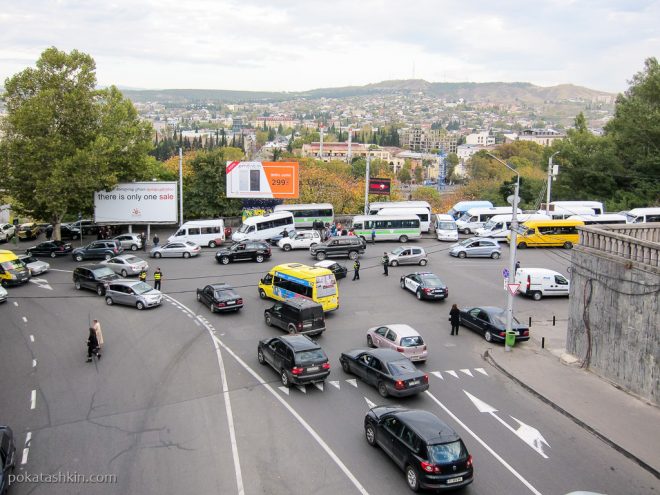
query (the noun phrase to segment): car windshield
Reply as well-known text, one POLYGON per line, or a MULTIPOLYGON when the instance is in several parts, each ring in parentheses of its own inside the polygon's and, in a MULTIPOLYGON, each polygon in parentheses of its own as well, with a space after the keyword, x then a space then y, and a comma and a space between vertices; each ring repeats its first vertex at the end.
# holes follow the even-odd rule
POLYGON ((108 267, 104 267, 102 268, 98 268, 93 270, 93 272, 97 278, 103 278, 101 277, 111 276, 115 275, 113 271, 108 267))
POLYGON ((26 256, 21 258, 21 260, 25 263, 34 263, 38 261, 35 257, 31 256, 26 256))
POLYGON ((409 337, 403 337, 401 340, 400 345, 403 347, 414 347, 424 345, 424 342, 421 336, 411 336, 409 337))
POLYGON ((154 290, 152 287, 147 284, 143 282, 139 282, 131 287, 135 293, 136 294, 140 295, 148 292, 154 290))
POLYGON ((439 287, 443 287, 444 285, 440 278, 436 276, 424 276, 423 279, 425 286, 430 288, 439 287))
POLYGON ((438 222, 438 223, 436 227, 437 230, 456 230, 456 224, 453 222, 438 222))
POLYGON ((459 242, 459 245, 464 246, 468 246, 473 242, 472 239, 466 239, 464 240, 459 242))
POLYGON ((19 260, 17 259, 0 263, 0 266, 5 270, 14 270, 19 269, 25 265, 19 260))
POLYGON ((429 458, 433 464, 441 464, 454 462, 467 456, 467 453, 461 441, 460 440, 455 442, 431 445, 428 446, 429 458))
POLYGON ((196 247, 196 244, 194 242, 190 241, 186 241, 185 243, 189 246, 192 247, 196 247))
POLYGON ((296 355, 296 363, 300 364, 322 360, 327 360, 327 357, 321 349, 313 349, 309 350, 301 351, 295 353, 296 355))
POLYGON ((393 376, 397 376, 409 374, 417 371, 414 365, 411 361, 407 360, 399 360, 397 361, 391 362, 387 365, 390 372, 393 376))
POLYGON ((238 232, 242 233, 246 233, 248 230, 250 226, 249 224, 242 224, 240 228, 239 227, 238 232))
POLYGON ((393 255, 399 255, 404 249, 403 247, 399 247, 395 249, 390 253, 393 255))

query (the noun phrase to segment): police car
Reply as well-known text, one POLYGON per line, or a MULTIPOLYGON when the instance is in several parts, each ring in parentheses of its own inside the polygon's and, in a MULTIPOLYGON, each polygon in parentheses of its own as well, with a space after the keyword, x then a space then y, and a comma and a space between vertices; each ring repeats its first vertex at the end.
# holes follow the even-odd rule
POLYGON ((448 297, 448 288, 438 276, 430 272, 417 272, 400 277, 400 287, 415 293, 417 299, 444 299, 448 297))

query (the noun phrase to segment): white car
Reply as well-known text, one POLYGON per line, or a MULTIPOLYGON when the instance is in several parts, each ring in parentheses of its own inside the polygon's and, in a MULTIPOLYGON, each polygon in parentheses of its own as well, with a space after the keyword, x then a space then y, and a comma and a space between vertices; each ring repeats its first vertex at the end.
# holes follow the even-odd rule
POLYGON ((0 224, 0 241, 6 241, 8 242, 15 234, 15 226, 11 224, 7 223, 3 224, 0 224))
POLYGON ((0 302, 6 302, 8 297, 8 293, 6 289, 0 285, 0 302))
POLYGON ((31 276, 35 276, 47 272, 50 268, 50 264, 46 262, 39 260, 31 255, 22 255, 18 258, 28 267, 31 276))
POLYGON ((306 231, 296 232, 293 237, 286 237, 279 240, 277 245, 285 251, 289 251, 293 249, 308 249, 313 245, 321 243, 322 241, 319 231, 312 230, 306 231))
POLYGON ((149 268, 148 262, 130 254, 120 255, 101 262, 102 264, 107 266, 115 272, 125 278, 130 275, 135 275, 140 273, 143 268, 146 272, 149 268))

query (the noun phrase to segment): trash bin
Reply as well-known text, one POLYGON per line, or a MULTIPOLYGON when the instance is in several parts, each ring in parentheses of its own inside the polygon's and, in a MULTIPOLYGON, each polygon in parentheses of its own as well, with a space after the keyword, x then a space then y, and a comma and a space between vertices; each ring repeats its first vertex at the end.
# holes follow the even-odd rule
POLYGON ((508 347, 513 347, 515 344, 516 332, 514 331, 508 331, 506 332, 505 341, 505 345, 508 347))

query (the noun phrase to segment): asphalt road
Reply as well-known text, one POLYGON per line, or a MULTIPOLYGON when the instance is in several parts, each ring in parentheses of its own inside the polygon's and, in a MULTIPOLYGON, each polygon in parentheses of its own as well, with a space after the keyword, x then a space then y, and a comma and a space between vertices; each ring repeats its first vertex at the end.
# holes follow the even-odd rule
MULTIPOLYGON (((276 264, 292 261, 314 263, 306 251, 282 252, 274 248, 271 262, 217 265, 209 248, 198 259, 150 260, 152 272, 157 263, 164 273, 163 288, 168 297, 162 307, 144 311, 118 306, 109 307, 92 292, 74 290, 70 272, 76 265, 70 258, 51 261, 53 270, 29 285, 10 290, 10 301, 0 307, 0 422, 13 426, 19 447, 16 475, 71 473, 115 476, 111 483, 17 483, 10 494, 136 493, 267 494, 407 493, 404 475, 383 453, 368 446, 363 435, 363 418, 371 404, 393 403, 431 411, 459 432, 475 460, 475 481, 464 494, 564 494, 578 489, 610 494, 652 494, 658 487, 654 477, 500 375, 480 357, 492 345, 465 328, 452 337, 447 319, 450 305, 506 305, 502 271, 508 264, 506 253, 501 260, 455 259, 446 254, 449 244, 423 239, 431 261, 425 269, 439 274, 451 289, 447 302, 423 302, 399 288, 399 277, 419 267, 393 267, 385 278, 378 260, 397 243, 371 244, 362 258, 361 280, 353 283, 349 278, 340 281, 340 309, 327 317, 327 331, 319 339, 334 368, 325 386, 283 389, 275 372, 256 363, 257 340, 280 333, 264 324, 262 311, 272 303, 258 299, 257 280, 276 264), (421 332, 431 350, 428 362, 420 367, 430 375, 429 393, 407 399, 382 399, 375 389, 344 373, 337 362, 341 351, 366 345, 365 329, 381 323, 408 323, 421 332), (195 300, 195 288, 217 280, 233 284, 244 298, 246 307, 237 314, 212 314, 195 300), (106 345, 101 361, 85 363, 85 341, 90 317, 102 321, 106 345), (492 407, 480 413, 474 398, 492 407), (528 445, 522 438, 537 438, 537 444, 528 445)), ((521 320, 567 319, 567 299, 545 299, 539 302, 517 297, 514 311, 521 320)), ((520 251, 521 266, 539 266, 566 272, 571 251, 550 249, 520 251)))

